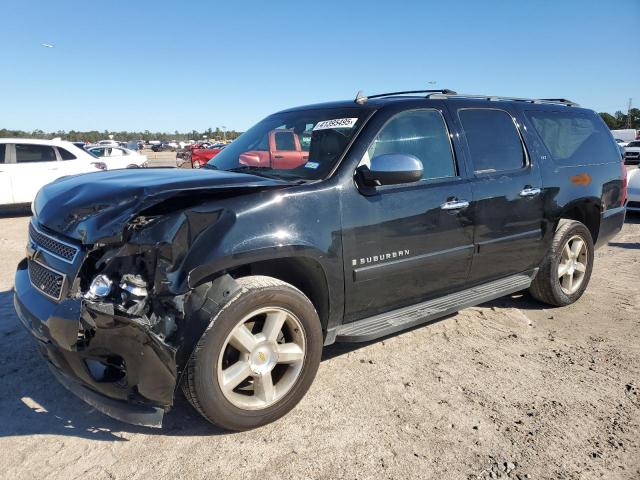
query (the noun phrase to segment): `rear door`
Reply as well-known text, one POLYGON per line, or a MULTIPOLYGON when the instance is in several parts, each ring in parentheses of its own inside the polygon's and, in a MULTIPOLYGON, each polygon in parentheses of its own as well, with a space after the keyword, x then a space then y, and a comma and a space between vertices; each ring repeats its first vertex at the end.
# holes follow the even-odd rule
POLYGON ((58 156, 60 160, 59 168, 58 172, 60 176, 73 175, 86 172, 91 172, 97 170, 91 165, 93 160, 98 161, 97 159, 93 159, 89 154, 83 151, 78 151, 72 148, 68 149, 62 146, 57 146, 58 156))
POLYGON ((531 160, 520 131, 521 123, 507 103, 498 107, 488 108, 483 104, 458 109, 455 114, 462 128, 467 157, 470 161, 469 169, 472 173, 471 185, 473 198, 471 213, 474 221, 474 234, 475 252, 469 279, 470 284, 476 284, 528 270, 538 266, 542 248, 543 202, 541 177, 538 164, 531 160))

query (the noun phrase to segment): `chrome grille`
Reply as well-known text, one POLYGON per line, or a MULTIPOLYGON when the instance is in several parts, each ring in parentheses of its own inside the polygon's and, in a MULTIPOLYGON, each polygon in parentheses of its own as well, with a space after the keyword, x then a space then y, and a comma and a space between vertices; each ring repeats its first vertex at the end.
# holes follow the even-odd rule
POLYGON ((32 285, 37 289, 54 300, 60 300, 65 279, 65 275, 47 267, 33 260, 29 260, 28 265, 29 277, 32 285))
POLYGON ((74 260, 78 252, 78 248, 74 246, 50 236, 37 229, 31 222, 29 225, 29 235, 32 242, 53 255, 67 262, 72 263, 74 260))

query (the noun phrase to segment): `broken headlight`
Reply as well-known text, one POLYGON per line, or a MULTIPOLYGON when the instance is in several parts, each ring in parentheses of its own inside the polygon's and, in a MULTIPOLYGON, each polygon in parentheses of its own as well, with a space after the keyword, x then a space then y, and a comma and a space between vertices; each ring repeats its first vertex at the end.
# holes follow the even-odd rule
POLYGON ((112 282, 105 274, 101 274, 94 277, 90 285, 88 290, 85 294, 85 298, 92 300, 96 300, 101 299, 107 297, 111 293, 112 289, 112 282))

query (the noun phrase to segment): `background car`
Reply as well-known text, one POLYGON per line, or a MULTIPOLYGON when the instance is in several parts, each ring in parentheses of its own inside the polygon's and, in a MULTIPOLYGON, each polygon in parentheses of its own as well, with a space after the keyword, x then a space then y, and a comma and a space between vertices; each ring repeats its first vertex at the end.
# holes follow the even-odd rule
POLYGON ((61 177, 83 173, 99 171, 107 167, 100 160, 69 142, 58 140, 23 139, 19 138, 0 139, 0 206, 30 204, 41 187, 61 177))
POLYGON ((636 168, 628 172, 627 183, 627 194, 628 198, 627 211, 640 212, 640 169, 636 168))
POLYGON ((126 168, 143 168, 148 166, 147 157, 138 153, 138 152, 123 147, 101 146, 88 147, 88 152, 97 157, 104 162, 107 170, 126 168))
POLYGON ((167 151, 171 151, 173 149, 166 143, 168 142, 161 142, 156 144, 152 144, 151 149, 152 151, 157 152, 167 151))
POLYGON ((119 144, 119 142, 114 140, 101 140, 95 143, 98 145, 111 146, 118 146, 119 144))
POLYGON ((624 158, 625 164, 640 164, 640 140, 636 140, 628 143, 628 144, 624 149, 624 158))
POLYGON ((192 168, 202 168, 207 162, 213 158, 227 146, 224 144, 212 144, 205 148, 193 148, 191 151, 191 162, 192 168))

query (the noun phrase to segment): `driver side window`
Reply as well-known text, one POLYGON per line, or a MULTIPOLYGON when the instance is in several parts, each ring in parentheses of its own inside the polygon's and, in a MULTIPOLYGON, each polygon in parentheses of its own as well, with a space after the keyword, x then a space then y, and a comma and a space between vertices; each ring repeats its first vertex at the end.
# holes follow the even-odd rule
POLYGON ((379 155, 388 154, 406 154, 415 156, 422 162, 423 168, 422 180, 452 177, 456 176, 455 162, 447 128, 443 116, 439 111, 430 109, 401 112, 388 121, 378 134, 366 152, 360 164, 370 166, 371 159, 379 155))

